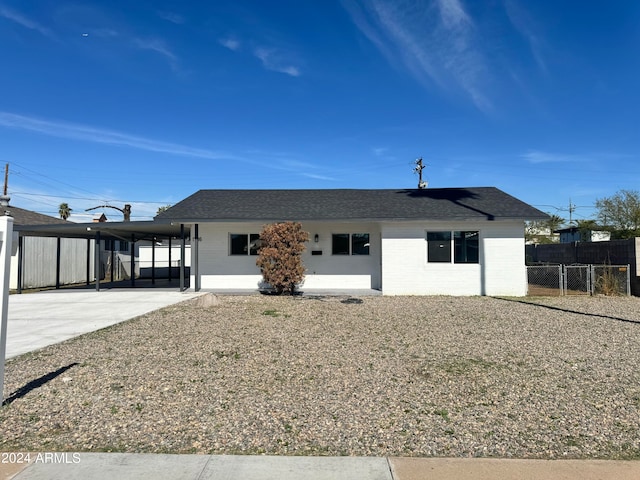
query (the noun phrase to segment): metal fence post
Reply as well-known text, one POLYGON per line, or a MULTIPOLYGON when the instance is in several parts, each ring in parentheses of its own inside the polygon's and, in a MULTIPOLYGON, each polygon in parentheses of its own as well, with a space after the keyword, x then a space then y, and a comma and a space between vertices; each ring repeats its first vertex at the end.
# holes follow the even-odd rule
POLYGON ((567 287, 566 283, 567 281, 566 277, 566 273, 564 270, 564 265, 560 264, 559 266, 558 264, 559 274, 559 284, 560 296, 564 296, 565 295, 565 291, 567 287))
POLYGON ((627 296, 631 296, 631 285, 630 268, 630 264, 627 264, 626 268, 627 286, 627 296))

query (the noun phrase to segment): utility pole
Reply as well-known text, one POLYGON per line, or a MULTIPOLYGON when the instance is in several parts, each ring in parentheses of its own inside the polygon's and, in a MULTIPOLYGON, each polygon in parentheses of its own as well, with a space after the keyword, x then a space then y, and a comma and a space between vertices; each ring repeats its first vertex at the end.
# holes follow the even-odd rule
POLYGON ((8 183, 9 167, 9 163, 6 163, 5 169, 4 184, 3 195, 6 196, 7 196, 8 192, 8 183))
POLYGON ((569 225, 571 226, 573 222, 572 217, 572 213, 575 211, 576 207, 574 204, 573 205, 570 198, 569 205, 569 210, 570 218, 569 225))
POLYGON ((425 167, 422 157, 421 157, 415 161, 416 166, 414 169, 414 173, 417 173, 419 176, 418 189, 425 189, 428 185, 426 181, 423 181, 422 174, 422 172, 425 167))

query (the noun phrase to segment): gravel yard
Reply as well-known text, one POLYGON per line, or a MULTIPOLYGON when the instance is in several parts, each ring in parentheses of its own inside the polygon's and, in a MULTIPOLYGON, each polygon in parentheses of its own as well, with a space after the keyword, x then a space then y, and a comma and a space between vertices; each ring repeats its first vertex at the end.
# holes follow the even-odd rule
POLYGON ((488 456, 534 458, 640 458, 640 298, 576 297, 505 299, 482 297, 279 297, 257 296, 219 297, 218 303, 208 307, 186 302, 8 361, 5 388, 10 400, 0 410, 0 450, 41 451, 99 451, 240 454, 418 456, 488 456))

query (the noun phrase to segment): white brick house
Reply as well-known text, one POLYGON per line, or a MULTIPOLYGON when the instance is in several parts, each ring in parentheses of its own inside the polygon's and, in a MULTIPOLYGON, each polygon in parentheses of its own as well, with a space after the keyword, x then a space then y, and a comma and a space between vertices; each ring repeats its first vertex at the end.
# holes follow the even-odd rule
POLYGON ((474 188, 371 190, 200 190, 156 217, 155 222, 188 225, 191 233, 191 286, 197 289, 259 289, 261 275, 256 263, 257 249, 253 248, 263 225, 281 221, 299 221, 310 238, 302 258, 307 271, 302 290, 327 289, 377 289, 388 295, 500 295, 521 296, 526 294, 526 275, 524 251, 524 221, 548 218, 546 214, 493 187, 474 188))

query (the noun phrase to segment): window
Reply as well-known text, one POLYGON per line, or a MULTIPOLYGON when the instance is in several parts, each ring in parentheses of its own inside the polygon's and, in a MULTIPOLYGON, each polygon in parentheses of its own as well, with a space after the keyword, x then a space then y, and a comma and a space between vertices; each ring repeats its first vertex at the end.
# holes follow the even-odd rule
POLYGON ((230 255, 258 255, 259 245, 259 234, 230 234, 230 255))
POLYGON ((452 251, 452 242, 453 244, 453 259, 454 263, 479 263, 479 231, 441 231, 439 232, 427 232, 427 261, 431 263, 451 263, 452 251))
POLYGON ((355 233, 353 234, 343 233, 332 235, 332 255, 369 255, 370 247, 370 235, 367 233, 355 233))
POLYGON ((352 255, 369 255, 369 249, 370 245, 368 233, 359 233, 357 234, 352 234, 351 239, 351 249, 352 255))
POLYGON ((454 259, 455 263, 479 263, 479 250, 478 231, 459 231, 454 233, 454 259))
POLYGON ((349 234, 332 234, 332 255, 349 255, 349 234))
POLYGON ((451 263, 451 232, 427 232, 428 252, 428 262, 451 263))

